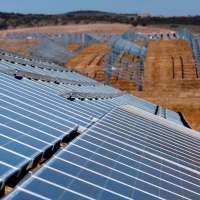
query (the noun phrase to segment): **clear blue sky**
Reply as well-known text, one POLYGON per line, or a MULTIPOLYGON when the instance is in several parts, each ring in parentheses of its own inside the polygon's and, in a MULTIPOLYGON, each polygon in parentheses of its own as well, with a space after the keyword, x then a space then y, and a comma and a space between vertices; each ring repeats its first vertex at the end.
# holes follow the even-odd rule
POLYGON ((200 0, 0 0, 0 11, 3 12, 34 13, 55 14, 65 13, 70 11, 83 10, 95 10, 111 12, 124 13, 136 13, 140 14, 147 13, 153 15, 176 15, 174 16, 200 15, 200 0))

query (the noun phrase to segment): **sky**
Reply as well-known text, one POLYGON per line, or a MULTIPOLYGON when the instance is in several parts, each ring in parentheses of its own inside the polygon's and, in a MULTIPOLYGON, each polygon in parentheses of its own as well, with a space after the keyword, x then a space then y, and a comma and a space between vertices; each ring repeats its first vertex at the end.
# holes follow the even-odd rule
POLYGON ((200 15, 200 0, 0 0, 0 12, 11 12, 27 14, 27 13, 48 14, 59 14, 68 12, 72 11, 83 10, 94 10, 110 12, 123 13, 128 13, 147 14, 154 15, 173 16, 171 15, 177 16, 200 15))

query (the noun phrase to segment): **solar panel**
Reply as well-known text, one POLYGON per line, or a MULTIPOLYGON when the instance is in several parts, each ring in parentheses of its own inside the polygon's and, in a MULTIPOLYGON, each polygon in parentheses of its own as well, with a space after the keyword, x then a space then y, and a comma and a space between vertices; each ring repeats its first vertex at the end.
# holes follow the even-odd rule
POLYGON ((78 124, 83 128, 89 126, 92 122, 92 117, 94 116, 88 115, 78 110, 78 108, 74 108, 70 107, 71 101, 67 101, 62 98, 39 89, 39 88, 32 87, 29 85, 22 82, 6 76, 2 75, 1 74, 1 78, 2 92, 5 96, 6 95, 12 96, 12 98, 19 99, 24 102, 26 102, 30 105, 32 105, 38 109, 48 113, 49 114, 62 120, 78 124))
POLYGON ((114 109, 89 129, 56 154, 35 173, 32 174, 7 196, 3 199, 20 199, 26 195, 30 198, 55 199, 69 199, 73 198, 77 199, 81 198, 92 199, 194 199, 200 199, 199 188, 200 190, 199 171, 199 157, 200 138, 197 132, 182 127, 159 117, 152 118, 152 114, 142 111, 131 106, 122 106, 114 109))
POLYGON ((35 73, 39 73, 41 74, 48 75, 61 78, 65 78, 77 81, 77 80, 85 82, 90 82, 98 84, 96 85, 101 84, 96 81, 81 74, 77 73, 76 73, 70 69, 64 68, 58 65, 55 67, 53 63, 51 64, 42 62, 42 64, 38 62, 33 62, 29 60, 28 62, 24 62, 24 59, 22 58, 16 60, 18 61, 15 61, 16 59, 10 56, 1 56, 0 54, 0 58, 2 58, 0 61, 0 67, 3 68, 12 68, 16 69, 25 70, 35 73))

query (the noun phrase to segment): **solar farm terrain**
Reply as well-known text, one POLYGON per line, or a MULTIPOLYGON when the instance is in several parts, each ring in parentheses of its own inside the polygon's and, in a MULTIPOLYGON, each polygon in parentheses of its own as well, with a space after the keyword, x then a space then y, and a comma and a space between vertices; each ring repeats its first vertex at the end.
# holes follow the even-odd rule
POLYGON ((3 199, 130 199, 200 199, 200 159, 199 155, 200 139, 200 82, 200 61, 199 36, 192 33, 186 28, 175 32, 144 27, 131 28, 126 25, 120 25, 114 30, 115 24, 105 26, 105 25, 70 26, 65 30, 60 27, 53 31, 50 27, 44 30, 24 29, 13 31, 1 32, 0 47, 0 196, 3 199))

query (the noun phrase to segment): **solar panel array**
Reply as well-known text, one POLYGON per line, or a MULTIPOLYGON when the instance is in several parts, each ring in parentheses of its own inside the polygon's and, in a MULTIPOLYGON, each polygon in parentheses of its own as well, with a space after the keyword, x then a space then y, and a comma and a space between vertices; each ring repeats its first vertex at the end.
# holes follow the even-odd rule
MULTIPOLYGON (((58 78, 56 79, 61 81, 59 82, 64 82, 68 80, 71 84, 85 83, 85 85, 90 85, 88 84, 95 85, 102 85, 102 84, 90 78, 84 76, 78 73, 76 73, 72 70, 68 68, 64 68, 52 62, 51 63, 40 61, 33 60, 29 58, 24 58, 19 55, 15 56, 10 55, 8 54, 10 53, 2 55, 0 53, 0 69, 14 69, 35 73, 42 75, 45 75, 51 77, 58 78)), ((37 78, 40 79, 40 77, 37 78)))
MULTIPOLYGON (((3 199, 144 199, 199 199, 199 158, 198 154, 200 141, 198 133, 194 131, 184 127, 186 122, 180 114, 136 97, 82 75, 68 68, 64 68, 53 62, 51 57, 47 59, 41 59, 29 56, 24 56, 0 50, 0 190, 0 196, 2 196, 7 185, 12 187, 17 186, 3 199), (34 173, 29 171, 42 159, 50 159, 34 173), (64 143, 69 143, 65 147, 59 148, 64 143)), ((130 41, 112 37, 110 41, 114 63, 119 61, 118 55, 123 51, 130 54, 132 46, 130 41)), ((88 35, 92 42, 104 38, 92 35, 88 35)), ((125 59, 121 59, 121 66, 125 72, 130 70, 125 69, 125 59)), ((135 63, 129 62, 126 67, 133 68, 135 63)), ((139 61, 136 68, 145 70, 139 61)), ((54 50, 56 55, 60 51, 60 47, 54 50)), ((135 77, 139 71, 135 70, 135 77)), ((144 50, 145 46, 140 48, 144 50)))
POLYGON ((7 196, 3 199, 21 199, 25 198, 30 199, 182 199, 200 199, 199 191, 200 187, 199 176, 199 154, 200 138, 197 132, 188 130, 172 123, 166 121, 159 117, 152 118, 152 115, 130 106, 122 106, 114 109, 68 145, 57 153, 36 172, 31 174, 23 181, 7 196))
POLYGON ((121 37, 124 39, 132 41, 140 40, 144 40, 146 44, 147 45, 150 40, 150 37, 147 36, 143 34, 132 31, 128 31, 124 33, 124 35, 123 33, 121 37))
POLYGON ((37 40, 41 40, 49 38, 50 39, 54 42, 64 44, 85 43, 84 42, 88 41, 86 39, 87 36, 84 35, 89 34, 90 34, 95 37, 97 37, 102 40, 103 37, 103 41, 108 41, 112 35, 118 35, 114 33, 97 33, 93 34, 89 33, 69 33, 63 32, 41 33, 43 32, 39 33, 22 33, 14 32, 12 33, 8 33, 3 37, 6 39, 26 39, 37 40))
POLYGON ((66 63, 69 59, 73 57, 73 52, 59 45, 57 45, 48 40, 43 40, 41 43, 31 48, 30 50, 33 55, 40 56, 46 58, 55 62, 64 63, 66 63))

